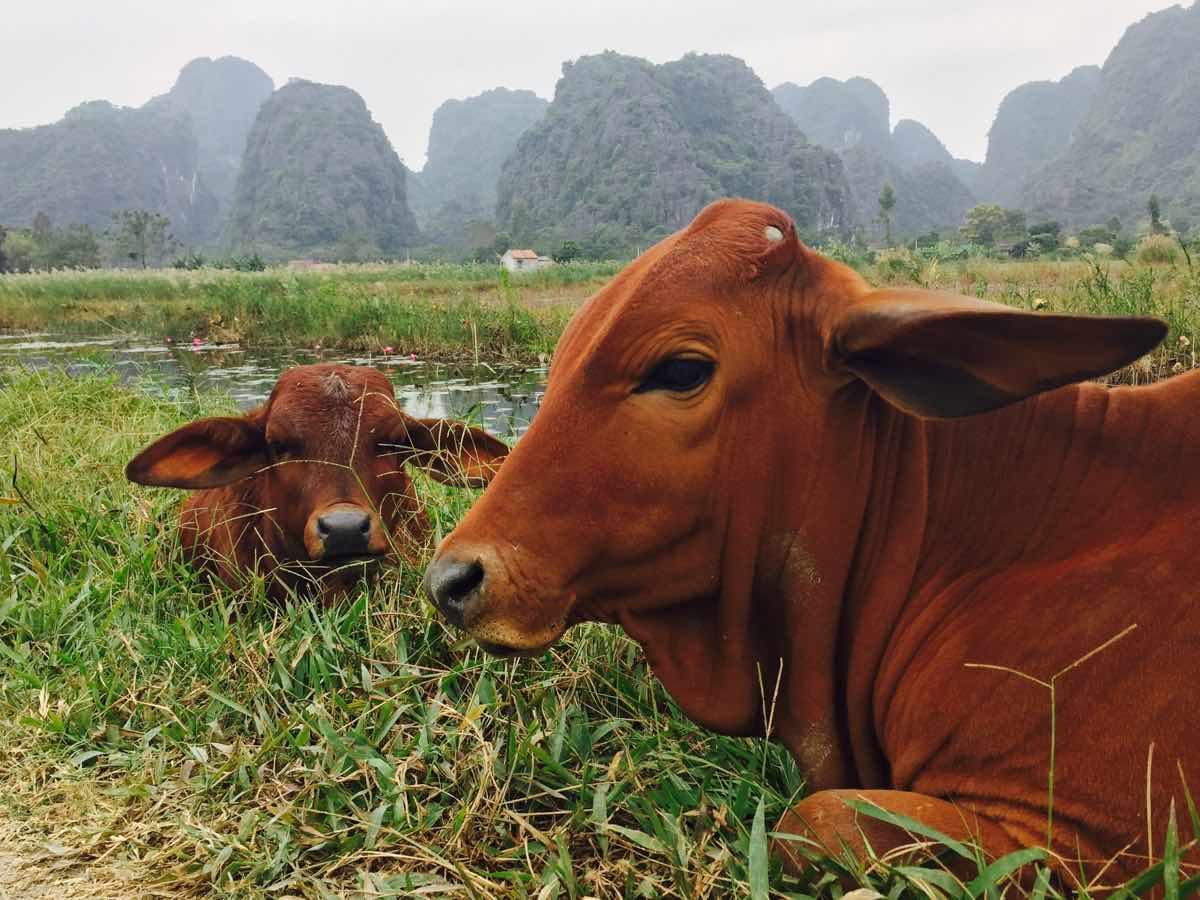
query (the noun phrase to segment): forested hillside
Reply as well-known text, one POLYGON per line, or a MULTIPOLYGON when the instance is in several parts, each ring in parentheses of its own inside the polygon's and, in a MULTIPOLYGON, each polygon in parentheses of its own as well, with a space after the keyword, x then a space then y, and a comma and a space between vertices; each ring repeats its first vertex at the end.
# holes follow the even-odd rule
POLYGON ((853 78, 843 81, 821 77, 806 87, 784 82, 771 91, 778 104, 796 123, 809 140, 837 152, 843 162, 852 197, 852 220, 870 233, 881 229, 878 204, 885 185, 891 185, 896 202, 888 224, 895 234, 911 236, 930 231, 957 227, 976 200, 956 172, 971 174, 971 164, 955 160, 928 128, 910 119, 898 123, 894 134, 890 127, 890 102, 881 88, 868 78, 853 78))
POLYGON ((1055 217, 1070 225, 1090 225, 1117 217, 1126 229, 1146 219, 1148 198, 1157 193, 1166 216, 1175 226, 1200 224, 1200 3, 1187 8, 1176 6, 1150 15, 1127 30, 1102 67, 1089 106, 1073 128, 1071 139, 1057 158, 1027 179, 1022 196, 1023 204, 1037 215, 1055 217))
POLYGON ((583 241, 597 252, 630 252, 682 226, 705 204, 721 196, 736 195, 769 201, 783 207, 811 234, 842 232, 851 224, 847 185, 837 155, 808 143, 744 61, 727 56, 693 55, 662 65, 610 52, 567 63, 546 116, 522 136, 500 175, 497 222, 518 241, 548 245, 564 239, 583 241))
POLYGON ((0 130, 0 223, 28 227, 40 211, 56 224, 84 224, 98 230, 107 227, 116 211, 134 206, 168 215, 178 238, 185 241, 202 240, 216 228, 219 204, 200 173, 198 142, 188 118, 158 108, 126 108, 95 100, 72 109, 57 123, 29 129, 0 130))
POLYGON ((521 135, 545 114, 548 102, 530 91, 495 88, 477 96, 461 100, 448 100, 435 111, 430 132, 426 166, 410 178, 409 203, 426 238, 436 244, 453 247, 468 247, 472 224, 493 223, 497 198, 497 182, 504 162, 513 151, 521 135))
POLYGON ((1010 92, 1001 102, 989 134, 987 156, 977 182, 977 191, 984 200, 1012 207, 1023 206, 1027 183, 1034 172, 1064 153, 1071 143, 1080 120, 1087 112, 1100 88, 1100 69, 1096 66, 1081 66, 1059 81, 1041 81, 1024 84, 1010 92))
MULTIPOLYGON (((247 137, 260 107, 275 89, 271 78, 255 64, 237 57, 227 56, 215 60, 205 57, 193 60, 182 69, 175 84, 169 92, 151 100, 145 107, 188 117, 197 141, 197 160, 200 177, 217 202, 219 221, 228 215, 247 137)), ((220 228, 214 228, 214 239, 220 228)))

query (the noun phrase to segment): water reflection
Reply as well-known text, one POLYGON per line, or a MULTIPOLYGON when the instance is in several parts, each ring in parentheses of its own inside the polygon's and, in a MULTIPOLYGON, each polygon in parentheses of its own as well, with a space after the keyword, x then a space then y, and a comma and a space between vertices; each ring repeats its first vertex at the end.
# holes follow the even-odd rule
POLYGON ((239 407, 246 410, 265 399, 281 371, 293 365, 317 362, 338 362, 372 366, 386 373, 394 384, 398 401, 409 414, 419 417, 480 417, 487 429, 498 435, 516 437, 526 431, 540 401, 547 372, 542 368, 448 366, 403 356, 350 354, 320 350, 251 350, 235 345, 206 344, 178 346, 131 342, 121 339, 81 339, 42 334, 0 335, 0 368, 19 366, 32 368, 61 367, 74 375, 103 370, 115 371, 122 379, 175 399, 194 391, 220 390, 232 396, 239 407))

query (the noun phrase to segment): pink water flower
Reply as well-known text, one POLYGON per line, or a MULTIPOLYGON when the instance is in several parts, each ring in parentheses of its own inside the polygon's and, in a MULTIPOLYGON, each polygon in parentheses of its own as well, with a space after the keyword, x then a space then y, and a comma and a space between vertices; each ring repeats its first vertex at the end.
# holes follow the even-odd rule
POLYGON ((409 354, 409 360, 415 362, 417 359, 417 353, 413 352, 409 354))
POLYGON ((390 354, 394 352, 394 347, 390 346, 386 346, 382 349, 384 354, 390 354))
POLYGON ((198 337, 194 337, 191 342, 193 347, 198 347, 202 345, 202 339, 198 337))
POLYGON ((172 343, 173 339, 169 336, 168 335, 165 339, 166 344, 167 343, 172 343))

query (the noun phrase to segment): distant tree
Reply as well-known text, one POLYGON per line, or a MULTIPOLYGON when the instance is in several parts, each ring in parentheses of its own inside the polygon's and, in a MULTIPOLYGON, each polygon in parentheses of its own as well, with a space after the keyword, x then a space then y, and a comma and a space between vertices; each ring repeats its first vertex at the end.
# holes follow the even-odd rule
POLYGON ((1040 253, 1052 252, 1061 246, 1061 224, 1056 221, 1044 221, 1032 224, 1028 229, 1030 245, 1040 253))
POLYGON ((99 243, 95 234, 88 225, 80 224, 61 229, 52 229, 46 243, 39 248, 41 255, 41 268, 52 269, 59 268, 78 269, 97 268, 100 264, 100 252, 99 243))
POLYGON ((52 226, 51 220, 48 215, 43 211, 38 211, 33 218, 31 228, 31 235, 35 242, 39 244, 45 244, 49 242, 52 226))
POLYGON ((170 222, 165 216, 142 209, 127 209, 113 214, 115 230, 112 234, 114 252, 120 259, 127 259, 145 269, 151 261, 158 266, 166 254, 176 243, 170 232, 170 222))
POLYGON ((890 182, 885 183, 878 199, 879 213, 879 218, 884 227, 885 233, 885 242, 889 247, 892 243, 891 218, 891 213, 897 202, 893 188, 890 182))
POLYGON ((1152 193, 1149 198, 1147 206, 1150 219, 1150 228, 1152 235, 1164 234, 1166 230, 1161 217, 1161 205, 1159 197, 1156 193, 1152 193))
POLYGON ((28 230, 9 230, 4 242, 4 248, 7 270, 11 272, 29 272, 37 267, 39 252, 38 246, 28 230))
POLYGON ((1122 231, 1120 219, 1113 215, 1105 224, 1111 235, 1114 237, 1122 231))
POLYGON ((988 246, 994 245, 1003 229, 1005 220, 1005 209, 998 204, 979 204, 968 211, 963 232, 965 238, 973 243, 988 246))
POLYGON ((965 225, 962 230, 964 238, 971 242, 990 247, 999 242, 1021 243, 1026 238, 1025 215, 1021 210, 1007 209, 995 203, 977 205, 968 211, 965 225))
POLYGON ((1116 242, 1118 235, 1109 225, 1093 225, 1078 232, 1077 236, 1080 246, 1090 249, 1098 243, 1112 246, 1116 242))
POLYGON ((583 252, 581 247, 577 242, 567 239, 553 255, 555 261, 561 263, 569 262, 580 258, 583 252))
POLYGON ((0 226, 0 275, 8 271, 8 267, 7 258, 5 254, 4 247, 7 234, 7 230, 4 226, 0 226))
POLYGON ((495 236, 493 244, 493 250, 495 254, 501 256, 510 249, 512 249, 513 241, 509 232, 505 231, 498 231, 495 236))

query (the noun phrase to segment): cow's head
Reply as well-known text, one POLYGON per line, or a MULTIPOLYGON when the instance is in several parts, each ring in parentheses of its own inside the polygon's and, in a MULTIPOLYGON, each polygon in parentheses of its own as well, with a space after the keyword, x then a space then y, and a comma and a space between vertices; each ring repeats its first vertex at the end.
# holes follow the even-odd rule
POLYGON ((153 442, 128 464, 126 476, 135 483, 191 489, 221 488, 244 482, 248 499, 263 518, 258 536, 275 564, 293 564, 328 590, 345 589, 363 573, 361 563, 373 564, 398 551, 398 542, 424 539, 424 522, 404 464, 418 465, 443 482, 481 486, 489 481, 509 448, 485 432, 453 421, 411 418, 398 408, 390 381, 375 369, 341 365, 313 365, 292 368, 281 376, 265 405, 243 416, 207 418, 190 423, 153 442))
MULTIPOLYGON (((1048 389, 1111 371, 1141 356, 1164 336, 1162 323, 1146 319, 1104 319, 1034 314, 965 297, 912 290, 874 290, 852 270, 803 247, 786 213, 748 201, 720 201, 630 265, 576 314, 556 351, 542 408, 488 491, 440 547, 426 574, 427 592, 442 612, 494 653, 537 653, 580 619, 618 621, 639 640, 659 640, 658 663, 686 668, 692 655, 690 679, 709 678, 715 658, 738 653, 754 678, 744 604, 778 587, 778 579, 806 579, 817 593, 833 579, 823 570, 833 541, 854 542, 840 533, 857 511, 838 504, 853 485, 862 435, 851 412, 882 405, 919 417, 950 418, 986 412, 1048 389)), ((775 627, 760 608, 760 629, 775 627)))

